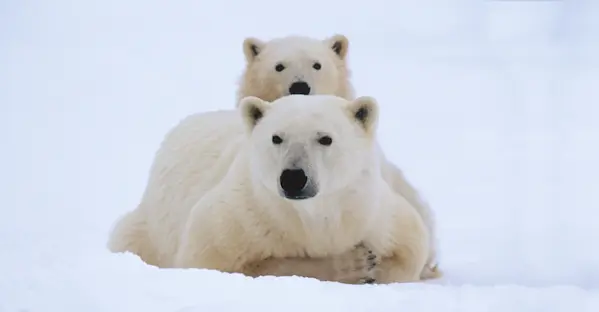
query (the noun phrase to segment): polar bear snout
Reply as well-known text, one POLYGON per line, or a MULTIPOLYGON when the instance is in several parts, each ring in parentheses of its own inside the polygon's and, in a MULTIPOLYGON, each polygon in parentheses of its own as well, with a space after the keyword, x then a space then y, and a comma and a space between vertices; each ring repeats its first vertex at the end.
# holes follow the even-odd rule
POLYGON ((308 83, 307 83, 303 81, 298 81, 293 83, 292 83, 289 88, 289 94, 293 95, 297 94, 304 95, 309 95, 311 91, 311 88, 308 83))
POLYGON ((280 192, 282 196, 288 199, 297 200, 306 199, 311 198, 315 196, 317 192, 310 182, 309 177, 303 169, 284 169, 281 174, 279 178, 279 182, 280 192))

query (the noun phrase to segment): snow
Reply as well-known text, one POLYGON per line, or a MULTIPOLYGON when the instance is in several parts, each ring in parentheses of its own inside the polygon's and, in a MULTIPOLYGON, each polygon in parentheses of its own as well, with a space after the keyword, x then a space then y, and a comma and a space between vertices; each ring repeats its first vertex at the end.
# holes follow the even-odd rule
POLYGON ((307 1, 291 3, 270 0, 238 1, 5 1, 0 3, 0 137, 2 142, 0 232, 0 311, 366 311, 599 311, 599 200, 597 196, 599 168, 599 87, 599 5, 593 0, 567 1, 381 1, 307 1), (345 285, 304 278, 247 277, 204 270, 161 270, 145 265, 132 254, 109 254, 104 247, 111 224, 123 213, 135 207, 142 193, 153 154, 165 132, 180 119, 193 112, 234 106, 234 87, 244 62, 240 44, 247 35, 266 39, 294 33, 324 38, 339 31, 350 38, 350 61, 358 94, 375 96, 383 106, 380 137, 384 149, 425 196, 437 214, 441 265, 447 275, 442 279, 425 283, 384 285, 345 285))

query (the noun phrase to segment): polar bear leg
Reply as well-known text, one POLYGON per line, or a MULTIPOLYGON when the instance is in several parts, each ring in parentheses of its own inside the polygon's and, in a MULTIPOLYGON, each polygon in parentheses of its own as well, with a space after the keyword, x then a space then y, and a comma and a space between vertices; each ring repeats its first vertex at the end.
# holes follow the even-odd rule
MULTIPOLYGON (((175 268, 195 268, 210 269, 232 273, 242 273, 240 270, 243 264, 243 257, 239 253, 239 249, 234 247, 234 243, 237 238, 234 232, 228 233, 226 239, 224 239, 223 232, 218 229, 210 219, 208 213, 201 207, 196 206, 192 211, 180 239, 178 249, 174 261, 175 268)), ((228 226, 223 222, 215 221, 220 222, 219 226, 228 226)))
POLYGON ((417 191, 407 180, 404 174, 399 168, 382 156, 382 161, 384 165, 381 167, 383 171, 382 173, 385 180, 394 191, 402 195, 418 212, 429 231, 429 254, 427 264, 421 273, 421 279, 432 279, 441 277, 443 274, 438 265, 437 258, 436 224, 433 212, 428 204, 421 199, 417 191))
POLYGON ((315 278, 324 281, 333 281, 350 284, 356 284, 371 283, 375 282, 374 277, 375 270, 379 262, 376 256, 368 249, 364 245, 359 245, 344 253, 324 258, 302 258, 298 257, 282 258, 270 258, 263 260, 250 263, 245 267, 244 274, 251 276, 264 276, 268 275, 277 276, 299 276, 315 278))
POLYGON ((391 257, 386 257, 382 259, 377 271, 376 278, 377 283, 385 284, 390 283, 413 282, 421 280, 420 276, 426 261, 426 253, 420 250, 416 250, 407 246, 403 246, 398 248, 391 257))
POLYGON ((396 209, 393 217, 395 221, 391 229, 391 233, 393 245, 390 255, 383 257, 377 271, 376 278, 377 282, 382 283, 409 282, 419 281, 428 263, 430 252, 430 246, 429 231, 419 213, 409 205, 403 197, 399 196, 394 196, 388 203, 396 209))

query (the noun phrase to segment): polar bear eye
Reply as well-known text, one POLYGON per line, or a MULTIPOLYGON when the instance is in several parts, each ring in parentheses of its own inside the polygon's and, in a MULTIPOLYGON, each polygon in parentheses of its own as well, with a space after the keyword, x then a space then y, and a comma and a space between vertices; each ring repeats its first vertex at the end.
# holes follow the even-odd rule
POLYGON ((276 135, 273 135, 272 138, 272 143, 276 145, 282 144, 283 140, 280 136, 276 135))
POLYGON ((283 71, 285 68, 285 66, 284 65, 279 63, 279 64, 276 65, 275 68, 276 71, 279 72, 283 71))
POLYGON ((315 62, 313 65, 313 68, 316 70, 320 70, 322 66, 321 65, 319 62, 315 62))
POLYGON ((325 146, 329 146, 331 145, 333 140, 332 139, 330 136, 322 136, 318 141, 318 143, 325 146))

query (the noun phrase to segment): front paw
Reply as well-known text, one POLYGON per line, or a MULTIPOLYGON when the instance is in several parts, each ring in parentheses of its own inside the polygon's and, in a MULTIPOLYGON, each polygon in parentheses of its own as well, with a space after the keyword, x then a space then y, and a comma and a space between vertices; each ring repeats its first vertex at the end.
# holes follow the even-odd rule
POLYGON ((334 258, 334 268, 338 281, 353 284, 371 284, 376 283, 375 275, 375 271, 381 260, 372 251, 362 244, 358 244, 352 249, 334 258))

